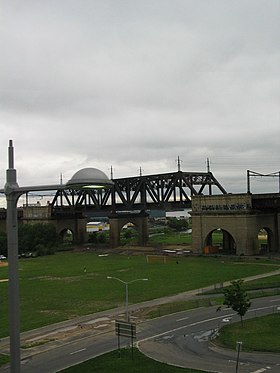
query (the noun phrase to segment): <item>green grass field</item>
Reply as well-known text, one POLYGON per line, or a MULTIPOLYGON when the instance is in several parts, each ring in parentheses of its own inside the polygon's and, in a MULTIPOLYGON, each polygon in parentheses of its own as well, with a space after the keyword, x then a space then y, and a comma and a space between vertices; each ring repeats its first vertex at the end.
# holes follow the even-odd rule
POLYGON ((254 280, 244 284, 246 289, 249 290, 261 289, 274 288, 279 288, 280 286, 280 275, 277 275, 269 277, 262 279, 254 280))
MULTIPOLYGON (((33 329, 45 325, 87 314, 124 305, 124 285, 115 280, 108 280, 107 276, 117 277, 125 281, 129 281, 139 278, 148 278, 150 281, 132 283, 129 287, 129 303, 135 303, 206 286, 217 283, 271 271, 279 267, 273 265, 273 261, 269 260, 262 262, 243 260, 245 261, 232 260, 225 258, 188 257, 172 258, 165 264, 161 263, 147 264, 145 255, 119 255, 99 256, 89 251, 81 253, 71 252, 61 253, 51 256, 19 260, 21 311, 21 331, 33 329)), ((0 282, 0 337, 8 335, 8 329, 7 282, 0 282)), ((7 279, 7 267, 0 267, 0 279, 7 279)))
POLYGON ((153 234, 153 235, 149 237, 149 243, 154 244, 174 244, 183 245, 181 244, 187 245, 191 245, 192 241, 192 236, 190 233, 180 232, 172 232, 174 233, 165 234, 161 233, 153 234))
POLYGON ((224 326, 221 330, 220 334, 216 342, 220 345, 233 349, 236 347, 236 341, 242 341, 242 350, 250 352, 255 351, 271 352, 280 353, 279 333, 280 327, 280 313, 259 317, 244 321, 244 326, 242 327, 240 322, 224 326))
POLYGON ((76 366, 66 369, 59 373, 90 373, 88 372, 101 373, 109 372, 120 373, 126 372, 133 373, 206 373, 205 371, 201 371, 190 369, 179 368, 158 362, 152 360, 147 357, 141 353, 136 349, 134 349, 133 358, 132 358, 131 349, 121 350, 121 357, 118 356, 118 351, 114 351, 103 355, 85 362, 76 366))

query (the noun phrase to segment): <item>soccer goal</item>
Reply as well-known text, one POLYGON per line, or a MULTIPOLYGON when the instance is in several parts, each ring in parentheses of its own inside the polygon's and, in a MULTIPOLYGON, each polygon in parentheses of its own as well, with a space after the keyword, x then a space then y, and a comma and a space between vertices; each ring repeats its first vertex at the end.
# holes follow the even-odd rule
POLYGON ((161 263, 166 264, 168 260, 167 256, 163 255, 146 255, 146 260, 148 264, 161 263))

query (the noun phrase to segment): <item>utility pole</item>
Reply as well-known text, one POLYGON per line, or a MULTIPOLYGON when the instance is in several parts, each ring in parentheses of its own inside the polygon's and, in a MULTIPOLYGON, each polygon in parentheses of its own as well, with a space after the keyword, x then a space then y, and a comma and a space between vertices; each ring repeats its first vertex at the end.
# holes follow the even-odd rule
POLYGON ((207 161, 206 159, 207 165, 207 172, 210 173, 210 161, 208 157, 207 156, 207 161))
POLYGON ((247 192, 249 195, 250 191, 250 170, 247 170, 247 192))
POLYGON ((178 171, 181 171, 181 166, 182 160, 181 162, 179 155, 177 158, 177 165, 178 171))

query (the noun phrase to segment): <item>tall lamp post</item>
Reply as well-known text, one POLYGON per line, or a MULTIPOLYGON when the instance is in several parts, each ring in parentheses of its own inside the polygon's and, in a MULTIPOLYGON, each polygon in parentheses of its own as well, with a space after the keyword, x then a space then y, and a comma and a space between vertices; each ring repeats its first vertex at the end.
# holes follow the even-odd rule
POLYGON ((128 304, 128 285, 134 282, 139 281, 148 281, 148 278, 144 278, 132 280, 133 281, 126 282, 116 277, 107 276, 107 279, 113 279, 118 281, 124 284, 125 286, 125 307, 126 317, 126 321, 129 322, 128 304))
POLYGON ((86 168, 76 172, 70 180, 64 185, 48 185, 20 187, 17 182, 16 170, 14 167, 14 154, 13 141, 9 139, 8 156, 8 168, 6 172, 6 183, 4 189, 0 189, 0 193, 5 193, 7 202, 7 233, 8 255, 8 273, 9 285, 8 289, 9 299, 9 319, 11 372, 16 373, 20 373, 20 313, 19 290, 18 259, 18 230, 17 203, 20 196, 26 193, 34 191, 47 191, 63 189, 100 188, 109 188, 114 184, 103 172, 94 168, 86 168))

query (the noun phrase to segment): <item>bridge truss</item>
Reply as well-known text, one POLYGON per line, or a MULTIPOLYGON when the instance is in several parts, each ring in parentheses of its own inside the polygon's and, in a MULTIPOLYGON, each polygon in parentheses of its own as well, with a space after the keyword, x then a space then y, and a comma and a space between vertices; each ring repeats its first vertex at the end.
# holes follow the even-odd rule
POLYGON ((161 174, 140 176, 116 179, 113 180, 114 185, 111 189, 90 190, 92 189, 76 190, 61 190, 57 191, 51 203, 53 214, 72 212, 90 211, 108 214, 108 212, 158 209, 163 209, 167 211, 191 207, 191 196, 205 194, 212 195, 214 187, 218 193, 228 194, 222 186, 213 175, 211 172, 202 173, 177 171, 177 172, 161 174))

